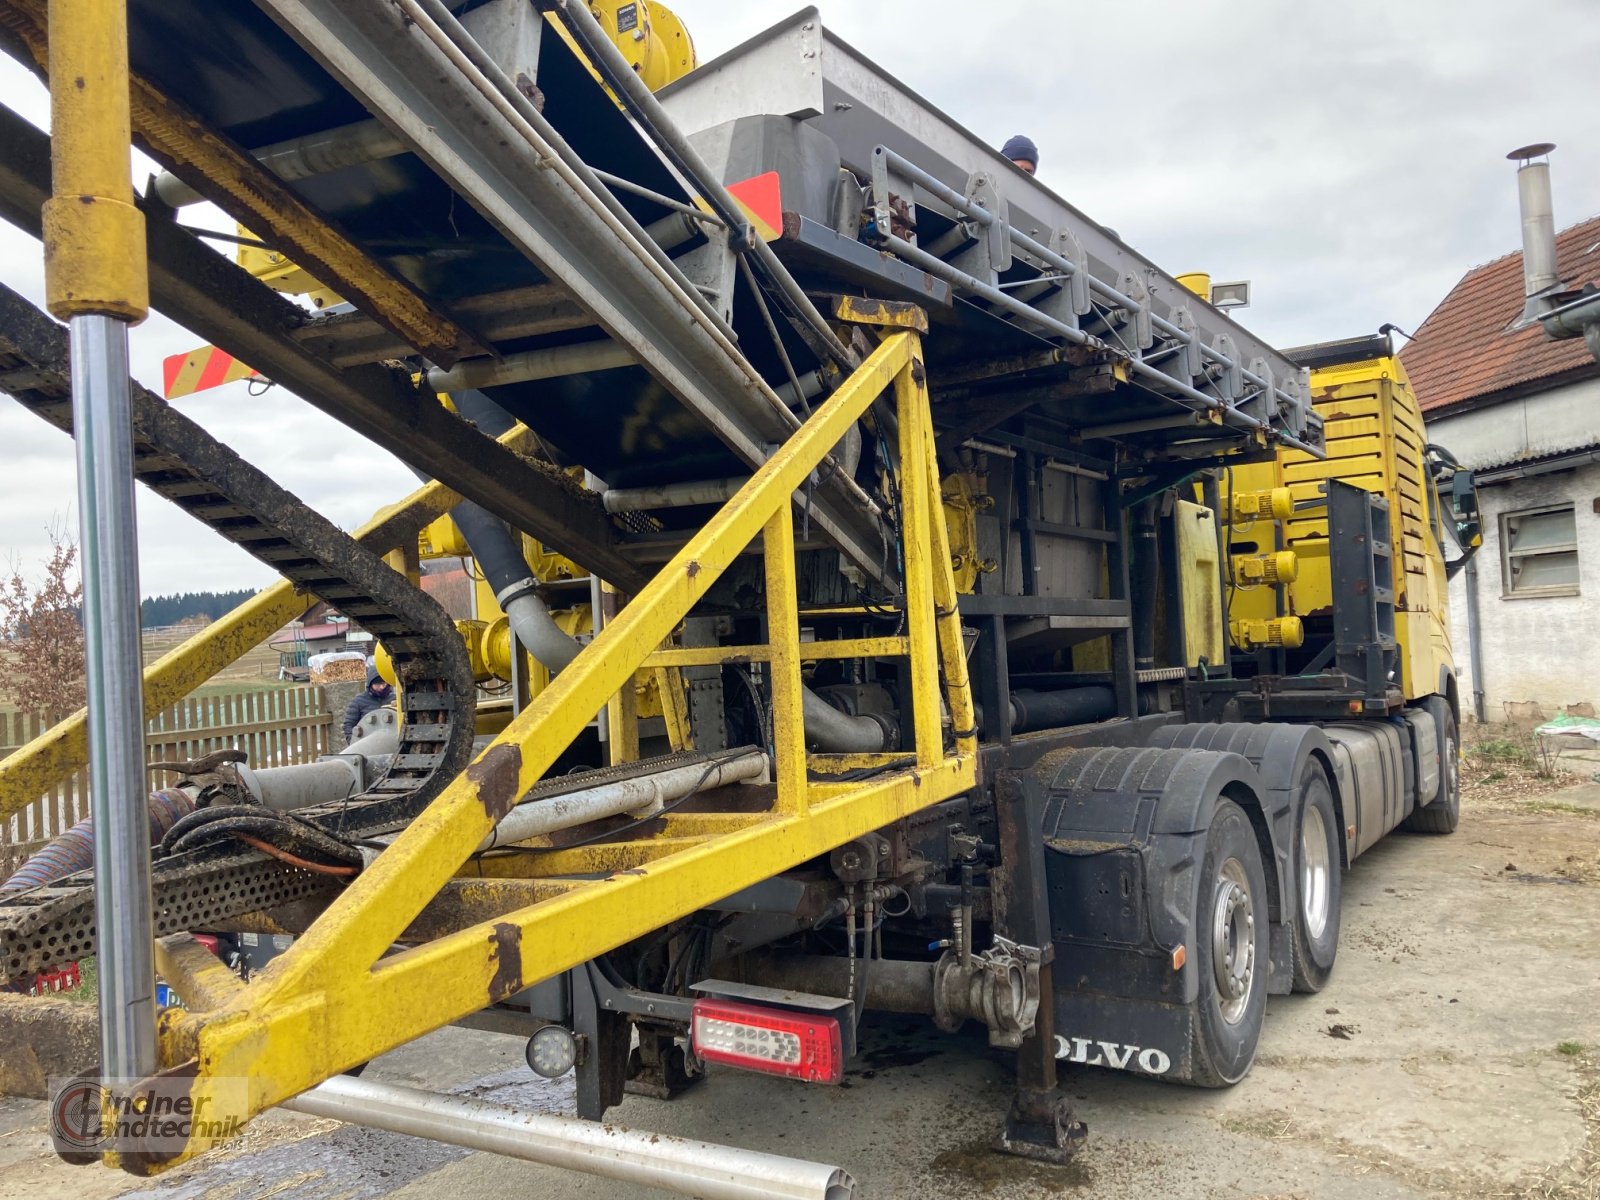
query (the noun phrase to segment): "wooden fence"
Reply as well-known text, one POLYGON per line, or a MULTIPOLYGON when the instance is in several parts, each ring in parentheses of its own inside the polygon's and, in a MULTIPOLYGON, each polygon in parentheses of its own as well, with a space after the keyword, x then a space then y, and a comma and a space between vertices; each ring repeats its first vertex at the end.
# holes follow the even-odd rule
MULTIPOLYGON (((246 751, 251 767, 279 766, 309 762, 334 749, 335 715, 328 711, 325 688, 316 685, 188 698, 148 719, 145 756, 149 762, 193 760, 218 749, 235 746, 246 751)), ((89 813, 88 772, 84 768, 21 811, 0 823, 0 880, 15 870, 23 861, 89 813)), ((0 709, 0 760, 49 727, 38 715, 0 709)), ((176 781, 172 776, 151 775, 151 786, 166 786, 176 781)))

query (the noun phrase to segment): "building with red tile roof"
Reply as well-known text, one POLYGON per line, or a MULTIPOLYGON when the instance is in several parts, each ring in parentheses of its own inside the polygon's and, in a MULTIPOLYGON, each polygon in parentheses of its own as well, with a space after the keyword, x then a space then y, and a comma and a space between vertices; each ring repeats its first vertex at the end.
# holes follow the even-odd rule
MULTIPOLYGON (((1483 542, 1480 552, 1451 583, 1452 642, 1464 708, 1490 721, 1538 713, 1551 716, 1574 704, 1581 713, 1600 707, 1600 637, 1594 636, 1600 597, 1600 364, 1581 338, 1552 340, 1538 320, 1525 315, 1524 255, 1520 250, 1469 270, 1418 329, 1400 357, 1426 417, 1430 441, 1450 451, 1478 477, 1483 542)), ((1600 282, 1600 217, 1593 217, 1556 234, 1556 267, 1561 293, 1579 292, 1600 282)))
MULTIPOLYGON (((1401 357, 1425 413, 1455 411, 1464 405, 1488 405, 1600 374, 1600 366, 1581 339, 1550 340, 1537 321, 1523 321, 1524 290, 1523 255, 1519 250, 1469 270, 1420 327, 1401 357)), ((1600 280, 1600 219, 1600 215, 1562 231, 1557 237, 1558 271, 1571 291, 1600 280)))

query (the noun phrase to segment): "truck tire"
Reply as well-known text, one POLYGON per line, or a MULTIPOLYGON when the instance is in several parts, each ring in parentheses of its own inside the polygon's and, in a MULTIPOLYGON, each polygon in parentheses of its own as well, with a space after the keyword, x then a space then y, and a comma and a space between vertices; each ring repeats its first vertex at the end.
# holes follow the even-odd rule
POLYGON ((1199 984, 1191 1030, 1191 1085, 1214 1088, 1230 1086, 1244 1077, 1253 1061, 1262 1029, 1269 972, 1269 930, 1268 893, 1256 835, 1247 814, 1231 800, 1219 799, 1210 823, 1200 877, 1198 904, 1194 924, 1199 984))
POLYGON ((1460 813, 1460 780, 1458 732, 1455 717, 1447 701, 1442 696, 1430 696, 1423 705, 1434 720, 1438 733, 1440 753, 1439 786, 1434 798, 1425 805, 1417 808, 1404 820, 1403 827, 1409 831, 1436 834, 1450 834, 1458 827, 1460 813))
POLYGON ((1337 953, 1341 919, 1342 879, 1339 842, 1340 828, 1334 808, 1332 790, 1324 766, 1314 757, 1307 760, 1299 781, 1300 803, 1295 815, 1294 851, 1296 899, 1292 922, 1292 964, 1294 992, 1310 993, 1321 991, 1331 973, 1337 953))

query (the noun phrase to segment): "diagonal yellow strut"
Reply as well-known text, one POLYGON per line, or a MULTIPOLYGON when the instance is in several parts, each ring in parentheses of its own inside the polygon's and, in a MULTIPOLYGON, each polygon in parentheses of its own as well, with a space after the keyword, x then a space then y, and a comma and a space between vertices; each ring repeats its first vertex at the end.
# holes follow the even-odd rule
POLYGON ((581 653, 324 913, 295 945, 237 994, 210 1012, 163 1013, 163 1061, 168 1071, 194 1075, 192 1098, 215 1112, 246 1118, 364 1060, 485 1007, 849 840, 975 786, 976 742, 950 562, 939 513, 938 485, 919 337, 896 331, 581 653), (667 853, 412 949, 382 958, 511 806, 544 774, 603 704, 630 680, 722 573, 758 535, 766 538, 770 646, 761 648, 773 674, 778 795, 772 812, 728 831, 684 838, 667 853), (800 670, 791 497, 871 403, 893 383, 898 412, 910 658, 916 720, 915 766, 854 784, 809 785, 799 716, 800 670), (941 665, 955 746, 947 752, 938 695, 941 665), (235 1112, 229 1083, 249 1076, 248 1112, 235 1112))

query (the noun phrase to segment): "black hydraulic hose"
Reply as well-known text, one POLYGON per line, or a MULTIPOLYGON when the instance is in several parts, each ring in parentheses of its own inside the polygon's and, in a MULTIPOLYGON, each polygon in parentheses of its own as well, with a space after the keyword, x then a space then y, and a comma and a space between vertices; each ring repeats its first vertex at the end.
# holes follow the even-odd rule
POLYGON ((1011 694, 1013 729, 1018 732, 1075 725, 1106 719, 1116 714, 1116 699, 1114 689, 1104 685, 1092 685, 1047 692, 1016 691, 1011 694))
POLYGON ((508 412, 480 390, 472 389, 453 394, 451 398, 459 414, 469 420, 488 436, 497 439, 510 431, 517 422, 508 412))
MULTIPOLYGON (((555 624, 537 593, 536 584, 523 553, 520 537, 491 513, 471 501, 462 501, 450 513, 501 608, 507 613, 515 639, 549 670, 558 672, 576 656, 581 646, 555 624)), ((516 419, 484 393, 475 389, 452 394, 457 412, 487 435, 498 438, 515 426, 516 419)))
MULTIPOLYGON (((462 501, 450 511, 450 518, 455 522, 496 597, 509 587, 534 580, 513 532, 489 510, 471 501, 462 501)), ((457 393, 450 397, 458 412, 489 437, 500 437, 517 424, 517 419, 476 389, 457 393)))
POLYGON ((176 855, 221 841, 236 840, 242 836, 253 837, 278 849, 304 858, 356 866, 362 862, 359 850, 306 822, 253 805, 214 805, 193 812, 175 824, 162 840, 161 849, 164 855, 176 855))
MULTIPOLYGON (((451 515, 471 550, 479 568, 497 597, 508 588, 532 579, 516 538, 505 524, 474 502, 464 501, 451 510, 451 515)), ((513 417, 481 391, 469 390, 451 396, 457 411, 490 437, 499 438, 516 424, 513 417)))
POLYGON ((497 598, 518 584, 531 583, 531 573, 515 537, 506 525, 476 503, 464 501, 451 510, 451 515, 467 543, 480 570, 497 598))
POLYGON ((1155 667, 1155 625, 1158 584, 1158 551, 1159 545, 1154 498, 1138 503, 1133 512, 1131 578, 1134 652, 1136 669, 1145 670, 1155 667))
POLYGON ((480 569, 509 620, 515 639, 551 672, 559 671, 574 659, 582 647, 556 624, 538 593, 536 583, 523 554, 519 538, 504 523, 473 502, 464 501, 450 512, 480 569))

